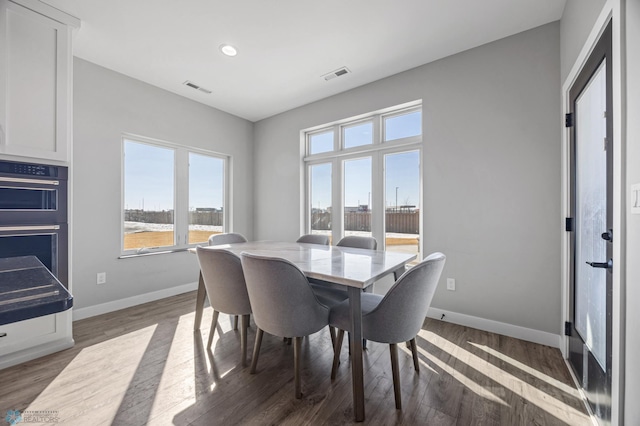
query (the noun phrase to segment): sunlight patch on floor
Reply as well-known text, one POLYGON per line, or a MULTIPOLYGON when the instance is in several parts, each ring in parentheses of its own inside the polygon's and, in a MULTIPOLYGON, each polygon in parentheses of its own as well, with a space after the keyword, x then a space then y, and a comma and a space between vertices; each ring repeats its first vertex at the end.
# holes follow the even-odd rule
MULTIPOLYGON (((569 424, 591 424, 588 416, 517 377, 512 375, 470 352, 432 332, 422 330, 419 334, 432 344, 436 345, 476 370, 481 372, 489 378, 515 394, 540 408, 560 420, 569 424), (462 359, 458 354, 462 354, 467 360, 462 359), (455 347, 455 353, 448 349, 455 347)), ((418 346, 419 352, 437 365, 444 365, 451 370, 455 370, 418 346)), ((474 382, 470 389, 477 393, 476 389, 481 386, 474 382)), ((460 380, 460 372, 457 373, 456 379, 460 380)))
POLYGON ((62 423, 74 420, 79 421, 88 418, 95 419, 97 423, 113 420, 140 362, 144 355, 156 328, 156 324, 82 349, 76 356, 29 405, 25 411, 56 410, 62 423), (116 353, 107 350, 115 345, 124 349, 116 353))
POLYGON ((481 345, 473 342, 466 342, 481 350, 486 352, 492 356, 510 364, 515 367, 537 378, 546 382, 551 385, 576 398, 581 398, 581 397, 577 389, 570 386, 564 383, 522 363, 485 345, 481 345))
POLYGON ((418 346, 418 350, 422 355, 441 369, 450 375, 473 392, 486 399, 505 406, 509 406, 510 405, 499 397, 459 372, 456 369, 418 346))

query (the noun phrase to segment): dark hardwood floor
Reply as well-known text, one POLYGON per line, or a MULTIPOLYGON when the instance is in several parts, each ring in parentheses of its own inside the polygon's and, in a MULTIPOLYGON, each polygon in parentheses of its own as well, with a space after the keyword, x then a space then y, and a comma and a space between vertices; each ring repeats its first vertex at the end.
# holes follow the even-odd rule
MULTIPOLYGON (((205 349, 212 310, 206 307, 201 333, 193 333, 195 296, 193 292, 73 323, 76 346, 71 349, 0 371, 0 415, 10 410, 53 412, 61 425, 215 425, 248 424, 256 425, 353 424, 351 378, 347 349, 343 350, 340 367, 335 382, 330 381, 332 351, 328 329, 322 330, 303 342, 302 400, 295 400, 293 385, 293 349, 280 338, 265 334, 256 375, 240 365, 239 331, 233 331, 228 316, 222 315, 211 352, 205 349)), ((410 353, 404 344, 398 345, 404 410, 395 410, 388 345, 369 342, 364 356, 366 424, 455 425, 591 425, 559 350, 470 328, 428 319, 417 339, 421 364, 420 374, 415 373, 410 353)), ((249 355, 253 347, 256 327, 252 324, 249 334, 249 355)))

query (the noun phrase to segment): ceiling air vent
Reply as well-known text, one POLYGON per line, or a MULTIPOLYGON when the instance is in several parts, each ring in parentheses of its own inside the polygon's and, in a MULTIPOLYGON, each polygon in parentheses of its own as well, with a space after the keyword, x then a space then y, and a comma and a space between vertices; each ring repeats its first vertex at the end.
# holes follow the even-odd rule
POLYGON ((188 80, 183 83, 183 84, 194 89, 198 90, 207 94, 211 94, 213 92, 196 84, 188 80))
POLYGON ((336 78, 351 72, 347 67, 343 67, 322 76, 326 81, 336 78))

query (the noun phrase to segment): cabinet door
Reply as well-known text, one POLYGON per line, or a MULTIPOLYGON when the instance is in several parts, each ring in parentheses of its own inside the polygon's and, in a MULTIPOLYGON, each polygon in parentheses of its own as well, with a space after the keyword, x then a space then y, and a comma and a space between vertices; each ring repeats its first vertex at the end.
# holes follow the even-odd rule
POLYGON ((67 155, 69 128, 70 53, 70 43, 69 30, 67 26, 16 4, 3 0, 0 15, 0 123, 3 132, 0 136, 0 153, 56 160, 67 161, 67 155))

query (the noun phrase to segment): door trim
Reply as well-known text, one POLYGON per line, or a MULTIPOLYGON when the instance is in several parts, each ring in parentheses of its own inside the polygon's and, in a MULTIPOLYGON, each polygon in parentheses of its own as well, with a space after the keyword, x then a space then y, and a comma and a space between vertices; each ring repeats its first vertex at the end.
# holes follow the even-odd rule
MULTIPOLYGON (((613 107, 614 111, 613 136, 617 142, 614 146, 614 175, 613 224, 618 233, 613 245, 613 254, 617 261, 613 269, 613 315, 612 322, 613 332, 612 353, 612 405, 611 420, 612 424, 624 424, 624 361, 625 349, 624 345, 625 327, 624 318, 625 300, 624 273, 626 262, 625 244, 626 238, 624 174, 623 154, 625 150, 625 140, 623 136, 623 124, 626 111, 624 107, 623 56, 623 38, 621 25, 624 21, 624 6, 622 0, 607 0, 594 23, 581 51, 562 85, 562 102, 563 108, 561 120, 563 129, 561 150, 562 160, 561 216, 558 223, 561 234, 561 305, 562 323, 558 325, 559 334, 563 334, 564 321, 568 321, 569 305, 569 234, 564 229, 564 218, 569 216, 569 132, 564 127, 564 113, 569 112, 569 90, 578 74, 609 22, 613 19, 614 23, 612 32, 613 44, 613 107)), ((564 335, 560 350, 566 360, 568 354, 568 340, 564 335)))

